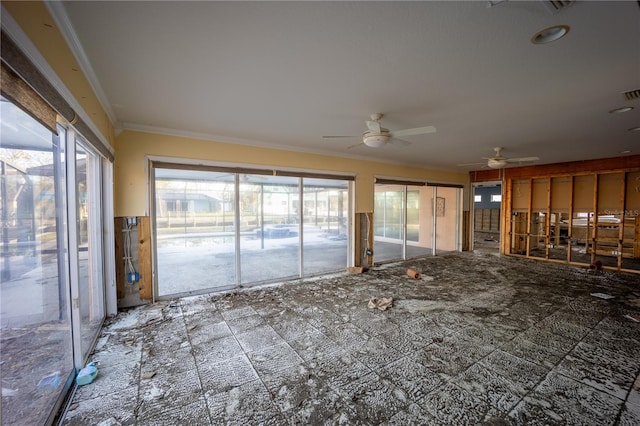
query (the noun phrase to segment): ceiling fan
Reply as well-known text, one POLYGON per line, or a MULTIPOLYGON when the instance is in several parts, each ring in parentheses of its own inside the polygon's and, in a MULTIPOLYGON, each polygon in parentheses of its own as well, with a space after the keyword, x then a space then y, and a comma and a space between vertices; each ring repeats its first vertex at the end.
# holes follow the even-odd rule
POLYGON ((458 164, 458 166, 484 165, 484 167, 488 167, 494 169, 500 169, 505 167, 510 164, 514 163, 518 163, 518 164, 534 162, 540 159, 537 157, 532 157, 510 158, 504 157, 502 154, 502 150, 505 148, 499 147, 494 148, 495 153, 495 157, 481 157, 488 161, 485 163, 474 163, 458 164))
MULTIPOLYGON (((381 127, 380 120, 384 115, 380 113, 375 113, 370 116, 370 120, 366 121, 367 130, 362 134, 362 142, 347 148, 353 148, 362 145, 375 148, 380 147, 388 143, 408 145, 410 142, 398 138, 403 137, 437 132, 435 126, 428 126, 394 131, 381 127)), ((323 136, 323 138, 355 138, 360 136, 323 136)))

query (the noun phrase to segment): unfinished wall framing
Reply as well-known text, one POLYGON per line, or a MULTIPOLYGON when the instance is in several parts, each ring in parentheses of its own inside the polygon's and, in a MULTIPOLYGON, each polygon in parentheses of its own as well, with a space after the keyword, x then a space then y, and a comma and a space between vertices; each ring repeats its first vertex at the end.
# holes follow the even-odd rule
MULTIPOLYGON (((598 160, 579 164, 538 166, 509 169, 504 169, 504 203, 501 253, 547 261, 567 263, 612 270, 640 273, 640 156, 620 158, 616 166, 616 159, 598 160)), ((484 176, 479 172, 472 172, 471 177, 474 181, 490 180, 492 175, 484 176)))
POLYGON ((547 260, 590 265, 633 272, 640 272, 640 236, 638 200, 640 193, 627 187, 640 187, 640 172, 609 172, 575 176, 507 179, 507 185, 511 190, 511 202, 507 211, 509 225, 507 229, 509 244, 504 253, 547 260))

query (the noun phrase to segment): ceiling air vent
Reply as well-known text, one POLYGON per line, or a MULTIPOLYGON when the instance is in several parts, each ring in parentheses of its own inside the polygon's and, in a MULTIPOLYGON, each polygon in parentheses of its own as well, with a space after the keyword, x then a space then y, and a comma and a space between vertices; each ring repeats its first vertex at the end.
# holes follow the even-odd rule
POLYGON ((635 90, 630 90, 622 93, 627 101, 631 100, 640 99, 640 89, 633 89, 635 90))
POLYGON ((558 0, 546 0, 542 2, 548 11, 553 14, 557 13, 566 8, 572 5, 577 0, 564 0, 566 1, 558 0))

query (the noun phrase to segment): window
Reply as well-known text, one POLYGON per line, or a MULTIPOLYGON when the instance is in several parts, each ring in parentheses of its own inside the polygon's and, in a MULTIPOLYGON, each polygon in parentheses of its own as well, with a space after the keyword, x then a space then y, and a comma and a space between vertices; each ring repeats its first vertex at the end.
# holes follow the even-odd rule
POLYGON ((226 289, 341 270, 347 266, 348 254, 349 181, 344 179, 330 179, 301 176, 261 174, 245 170, 203 167, 197 170, 184 166, 163 163, 163 168, 153 163, 155 203, 155 250, 157 270, 157 296, 162 297, 180 294, 226 289), (196 208, 180 209, 174 206, 177 199, 188 200, 196 208))
POLYGON ((491 202, 501 202, 502 198, 501 194, 492 194, 491 197, 491 202))
POLYGON ((482 196, 480 195, 474 195, 474 202, 478 203, 481 202, 482 202, 482 196))

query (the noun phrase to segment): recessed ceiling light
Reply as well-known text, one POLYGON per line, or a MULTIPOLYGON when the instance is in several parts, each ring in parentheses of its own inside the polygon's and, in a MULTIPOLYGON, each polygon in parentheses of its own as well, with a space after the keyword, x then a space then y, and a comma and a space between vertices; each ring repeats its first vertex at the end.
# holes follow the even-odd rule
POLYGON ((624 107, 622 107, 613 109, 608 112, 611 114, 616 114, 621 113, 628 112, 634 109, 634 107, 628 106, 624 107))
POLYGON ((638 127, 633 127, 628 129, 628 131, 632 131, 630 132, 636 131, 640 131, 640 126, 636 126, 638 127))
POLYGON ((552 42, 558 40, 563 37, 569 32, 570 28, 568 25, 555 25, 557 26, 548 27, 539 31, 530 39, 533 44, 544 44, 552 42))

